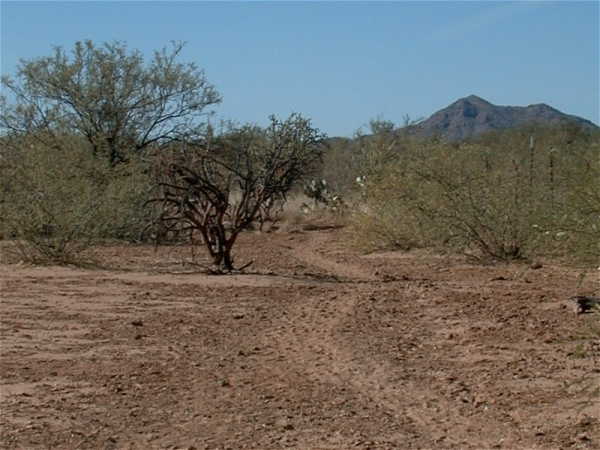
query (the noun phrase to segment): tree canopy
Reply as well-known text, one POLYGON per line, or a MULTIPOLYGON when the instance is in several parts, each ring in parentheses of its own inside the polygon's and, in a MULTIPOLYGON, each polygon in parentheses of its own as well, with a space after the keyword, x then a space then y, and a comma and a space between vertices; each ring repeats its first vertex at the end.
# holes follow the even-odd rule
POLYGON ((60 47, 55 47, 51 56, 21 61, 15 79, 7 76, 2 78, 2 84, 12 95, 15 103, 10 103, 4 96, 0 116, 0 130, 4 134, 36 134, 41 137, 51 138, 58 132, 79 134, 87 140, 95 154, 106 156, 113 165, 125 160, 128 152, 141 150, 155 143, 165 143, 196 132, 204 125, 208 107, 220 103, 220 95, 194 63, 178 62, 184 43, 176 43, 155 52, 151 61, 145 62, 142 53, 137 50, 129 50, 124 43, 117 41, 97 46, 90 40, 76 43, 70 54, 60 47))

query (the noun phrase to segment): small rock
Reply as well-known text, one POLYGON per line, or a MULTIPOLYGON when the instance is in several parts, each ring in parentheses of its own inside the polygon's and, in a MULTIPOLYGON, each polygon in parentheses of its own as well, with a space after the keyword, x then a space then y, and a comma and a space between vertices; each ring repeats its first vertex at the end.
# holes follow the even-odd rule
POLYGON ((541 263, 537 262, 534 263, 529 267, 533 270, 537 270, 543 268, 543 265, 541 263))
POLYGON ((139 326, 143 326, 143 321, 141 320, 135 320, 131 322, 131 325, 139 327, 139 326))

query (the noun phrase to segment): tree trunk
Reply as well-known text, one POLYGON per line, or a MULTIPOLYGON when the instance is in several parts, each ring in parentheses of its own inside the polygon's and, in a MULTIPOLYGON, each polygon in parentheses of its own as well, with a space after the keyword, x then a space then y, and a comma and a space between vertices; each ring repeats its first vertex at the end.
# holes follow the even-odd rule
POLYGON ((233 262, 233 258, 231 253, 231 249, 232 247, 227 245, 224 251, 223 258, 221 266, 224 271, 229 272, 233 271, 234 269, 233 262))
POLYGON ((237 232, 227 238, 225 229, 223 225, 220 224, 212 226, 207 234, 208 238, 207 244, 209 251, 212 256, 215 269, 221 272, 230 272, 234 270, 233 261, 233 257, 231 252, 234 243, 237 237, 237 232))
POLYGON ((213 263, 216 269, 220 272, 231 272, 234 270, 233 261, 233 257, 231 252, 232 246, 230 245, 224 245, 219 247, 218 251, 213 252, 213 263))

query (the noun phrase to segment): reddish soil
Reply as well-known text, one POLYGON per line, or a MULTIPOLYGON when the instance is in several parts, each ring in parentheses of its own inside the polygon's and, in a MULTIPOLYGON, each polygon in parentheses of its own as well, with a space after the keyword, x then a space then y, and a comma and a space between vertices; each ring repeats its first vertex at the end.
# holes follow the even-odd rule
POLYGON ((102 248, 101 257, 106 269, 0 265, 1 321, 0 448, 109 449, 243 449, 295 448, 300 449, 525 449, 600 448, 600 394, 592 392, 600 385, 600 312, 576 315, 568 297, 599 292, 597 272, 580 281, 580 271, 545 262, 542 267, 523 265, 470 266, 464 259, 419 251, 360 255, 344 248, 344 229, 324 229, 291 233, 245 234, 237 247, 238 263, 256 259, 247 274, 219 276, 194 273, 180 263, 185 249, 174 247, 128 246, 102 248))

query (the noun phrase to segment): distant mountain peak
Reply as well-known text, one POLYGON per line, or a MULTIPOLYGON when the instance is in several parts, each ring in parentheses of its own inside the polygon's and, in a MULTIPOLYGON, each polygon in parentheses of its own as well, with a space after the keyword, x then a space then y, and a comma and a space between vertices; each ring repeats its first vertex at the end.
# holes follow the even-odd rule
POLYGON ((447 107, 436 112, 426 120, 413 127, 412 132, 418 135, 429 136, 435 135, 450 140, 459 140, 471 137, 493 130, 517 127, 529 123, 557 124, 563 122, 573 122, 587 128, 598 128, 595 124, 585 119, 563 113, 544 103, 530 105, 525 107, 521 106, 503 106, 495 105, 476 95, 472 94, 466 97, 458 99, 447 107))
POLYGON ((468 96, 458 100, 459 101, 466 101, 478 103, 491 104, 491 103, 484 99, 476 95, 472 94, 468 96))

